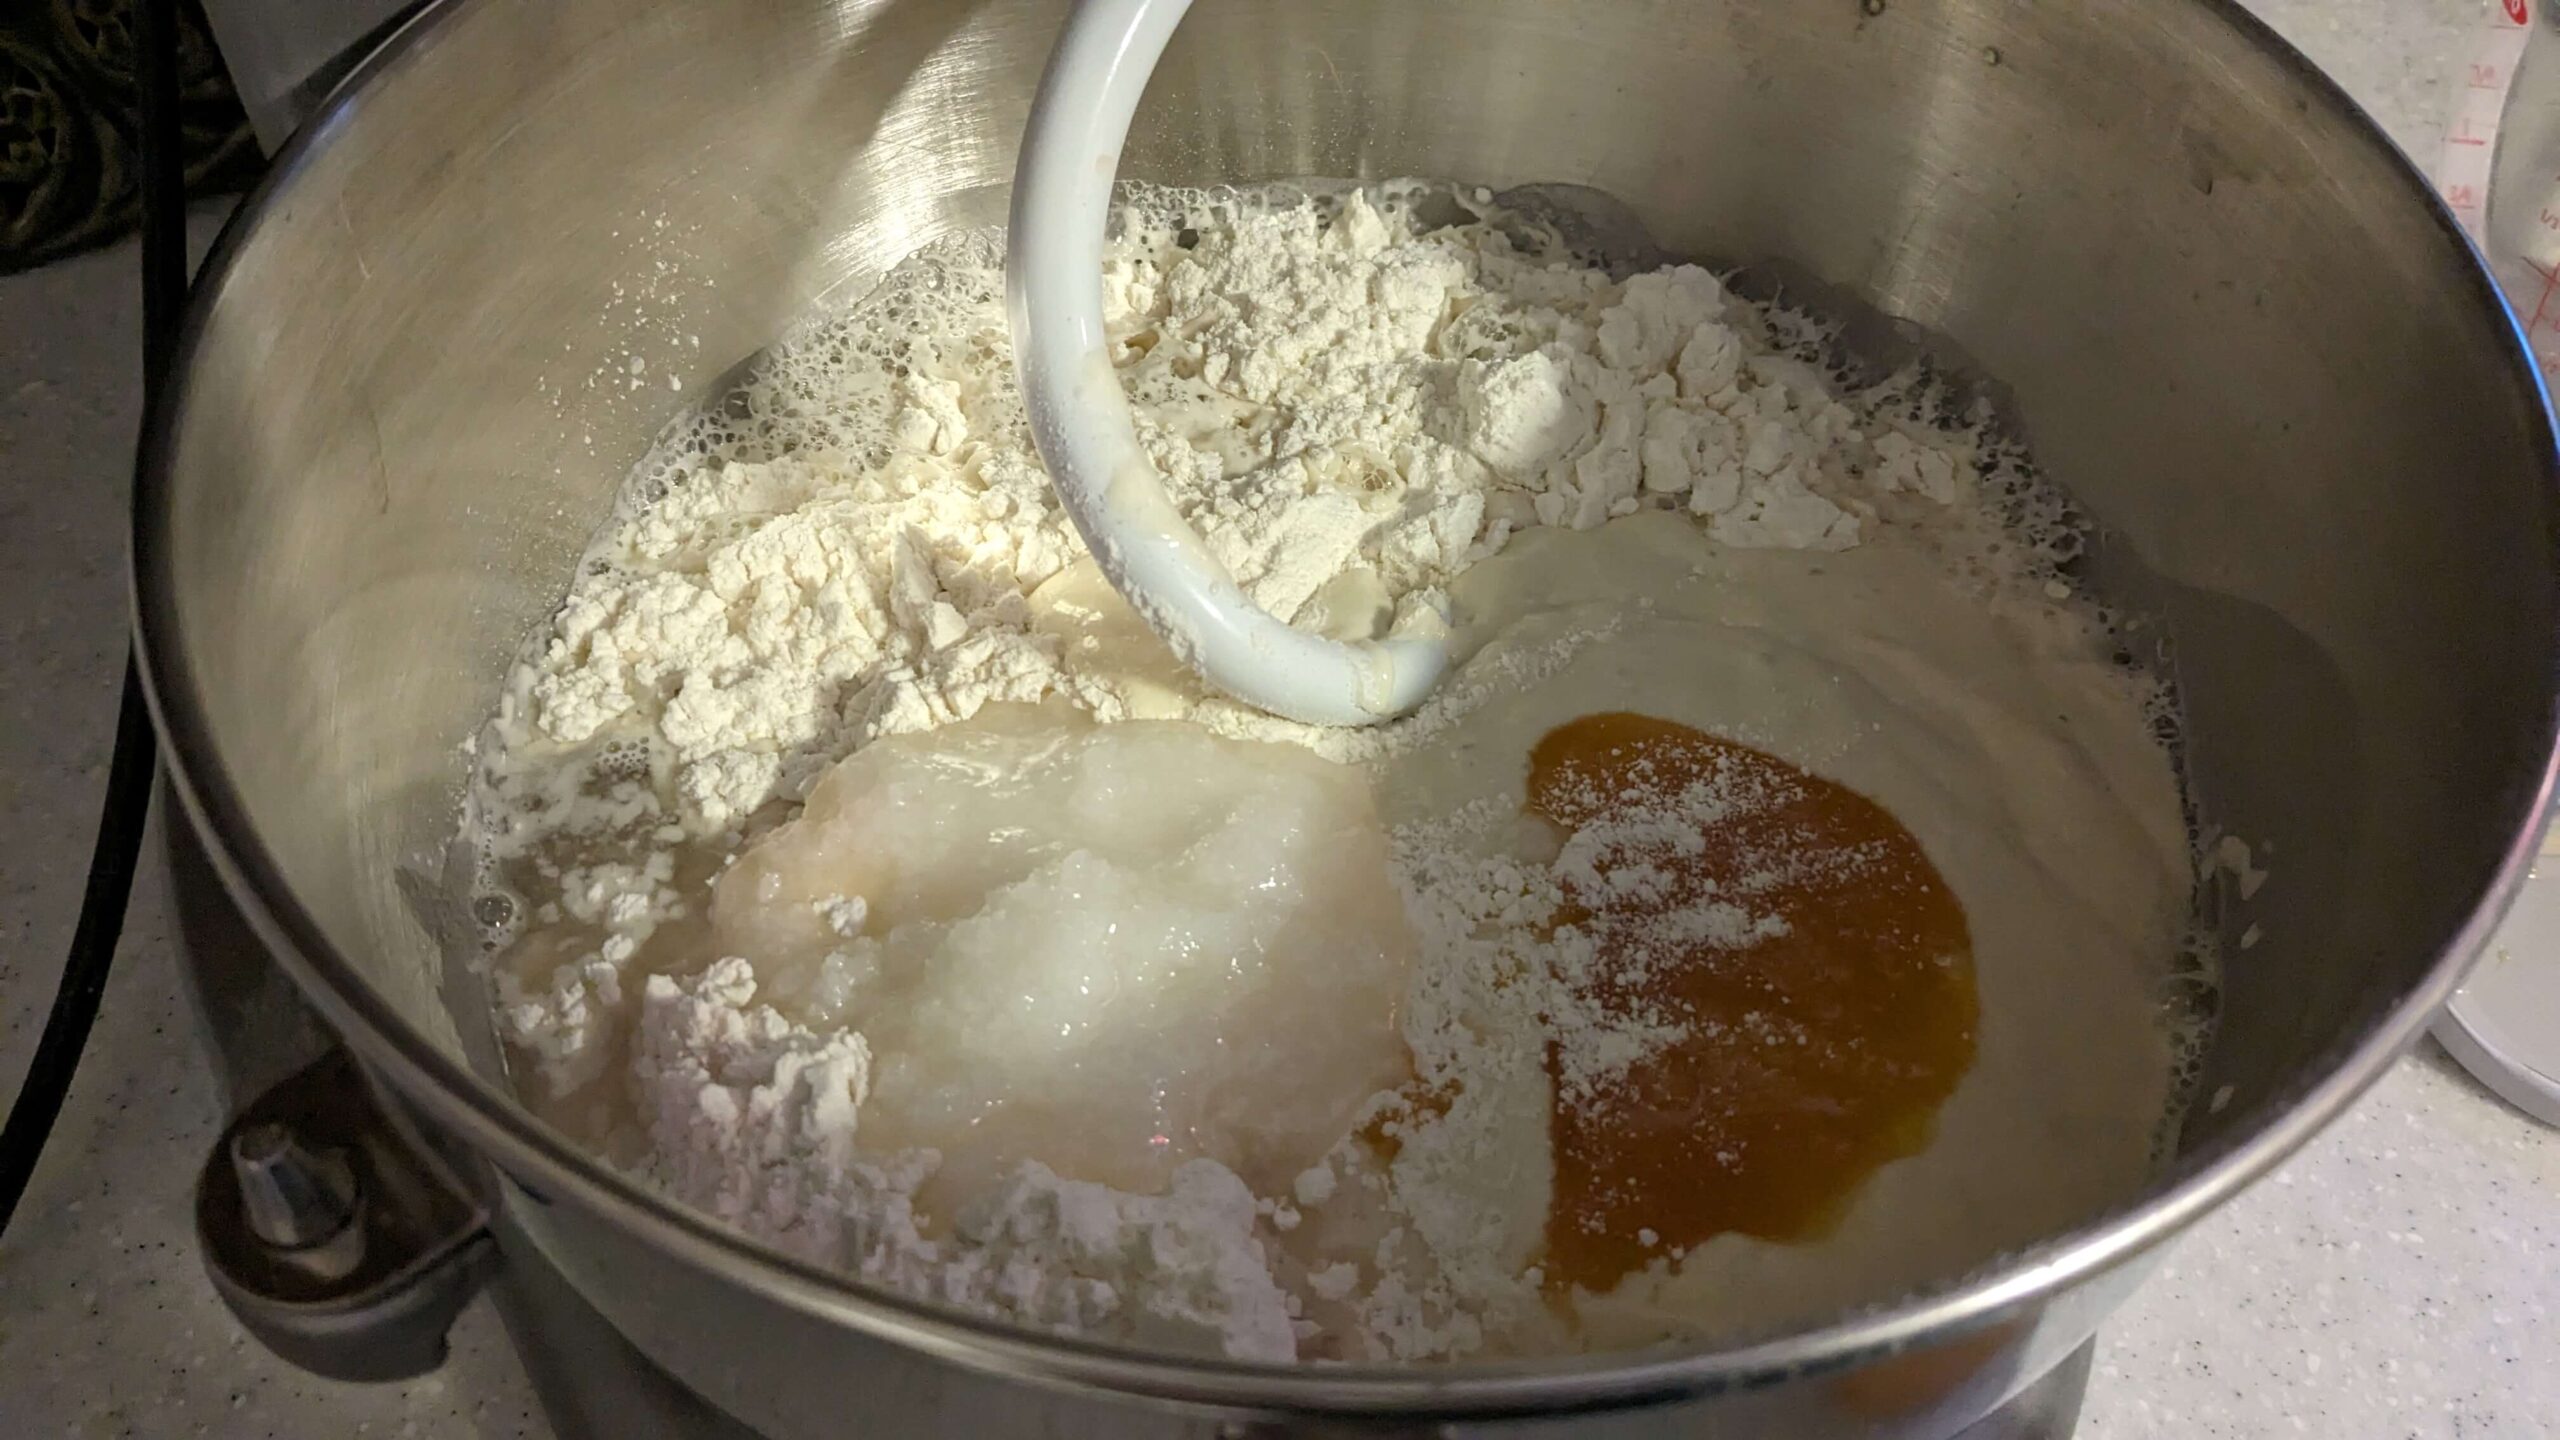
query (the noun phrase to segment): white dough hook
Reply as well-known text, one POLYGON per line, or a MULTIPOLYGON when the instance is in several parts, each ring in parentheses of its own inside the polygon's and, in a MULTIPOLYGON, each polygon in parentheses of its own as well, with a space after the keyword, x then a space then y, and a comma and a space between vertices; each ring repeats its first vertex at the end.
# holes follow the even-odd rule
POLYGON ((1176 510, 1136 436, 1130 406, 1107 352, 1102 312, 1102 252, 1118 160, 1139 96, 1191 0, 1078 0, 1064 26, 1035 96, 1016 167, 1006 262, 1009 323, 1033 438, 1062 502, 1110 582, 1186 664, 1235 698, 1288 718, 1335 727, 1374 724, 1414 709, 1447 667, 1445 639, 1437 634, 1344 644, 1296 629, 1255 606, 1176 510))

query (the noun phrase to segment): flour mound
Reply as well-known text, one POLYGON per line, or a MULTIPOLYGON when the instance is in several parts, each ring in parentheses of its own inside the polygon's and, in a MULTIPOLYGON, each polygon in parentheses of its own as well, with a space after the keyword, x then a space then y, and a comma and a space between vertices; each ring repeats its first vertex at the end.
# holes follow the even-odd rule
MULTIPOLYGON (((1916 407, 1906 382, 1850 397, 1791 347, 1796 325, 1734 298, 1708 270, 1684 265, 1624 282, 1525 250, 1494 223, 1425 226, 1407 189, 1324 201, 1150 193, 1123 211, 1106 259, 1106 319, 1144 443, 1177 505, 1255 601, 1281 618, 1361 639, 1437 603, 1450 580, 1530 526, 1590 528, 1645 507, 1687 510, 1730 546, 1841 549, 1884 514, 1955 506, 1974 493, 1990 456, 1974 431, 1943 431, 1916 407)), ((514 769, 557 766, 621 736, 652 747, 664 817, 694 835, 734 833, 767 804, 800 800, 824 765, 875 737, 934 729, 996 703, 1062 698, 1102 719, 1234 711, 1181 676, 1140 694, 1035 622, 1034 592, 1085 557, 1034 452, 1011 374, 998 241, 976 233, 933 245, 895 270, 871 299, 785 344, 735 404, 697 423, 653 464, 595 550, 536 657, 515 672, 497 729, 514 769)), ((537 803, 517 772, 512 825, 542 832, 579 807, 537 803)))

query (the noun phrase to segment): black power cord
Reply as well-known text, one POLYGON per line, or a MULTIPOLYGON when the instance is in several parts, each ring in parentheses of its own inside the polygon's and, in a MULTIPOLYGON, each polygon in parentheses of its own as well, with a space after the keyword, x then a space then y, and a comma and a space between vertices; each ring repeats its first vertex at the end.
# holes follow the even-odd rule
MULTIPOLYGON (((121 931, 149 808, 156 767, 155 737, 134 660, 129 648, 109 774, 83 900, 61 979, 32 1061, 0 1135, 0 1232, 9 1224, 56 1120, 97 1013, 121 931)), ((186 298, 188 279, 183 142, 180 127, 176 0, 139 0, 136 37, 140 120, 145 409, 156 413, 186 298)))

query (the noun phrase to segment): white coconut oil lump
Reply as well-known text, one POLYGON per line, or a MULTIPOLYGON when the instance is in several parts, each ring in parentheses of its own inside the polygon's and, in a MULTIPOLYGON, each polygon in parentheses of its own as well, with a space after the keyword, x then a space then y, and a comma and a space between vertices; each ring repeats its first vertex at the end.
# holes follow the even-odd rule
POLYGON ((1387 842, 1362 776, 1295 747, 1226 739, 1186 724, 1138 722, 1098 727, 1058 712, 993 709, 963 724, 865 746, 821 780, 800 816, 747 849, 717 883, 711 911, 714 951, 750 962, 762 993, 814 1028, 859 1027, 871 1055, 860 1135, 873 1150, 937 1149, 961 1197, 1024 1157, 1060 1174, 1133 1192, 1160 1193, 1183 1161, 1214 1159, 1271 1194, 1325 1154, 1377 1092, 1401 1084, 1410 1068, 1397 1022, 1414 942, 1387 864, 1387 842))

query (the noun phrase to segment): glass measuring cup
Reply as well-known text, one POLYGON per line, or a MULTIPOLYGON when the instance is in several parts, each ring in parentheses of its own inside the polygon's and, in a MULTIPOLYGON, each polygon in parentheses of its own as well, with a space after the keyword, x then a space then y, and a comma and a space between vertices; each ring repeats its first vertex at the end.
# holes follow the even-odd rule
POLYGON ((2548 383, 2560 382, 2560 0, 2485 0, 2479 29, 2462 70, 2455 78, 2452 105, 2436 177, 2444 200, 2483 248, 2493 273, 2513 304, 2548 383))

